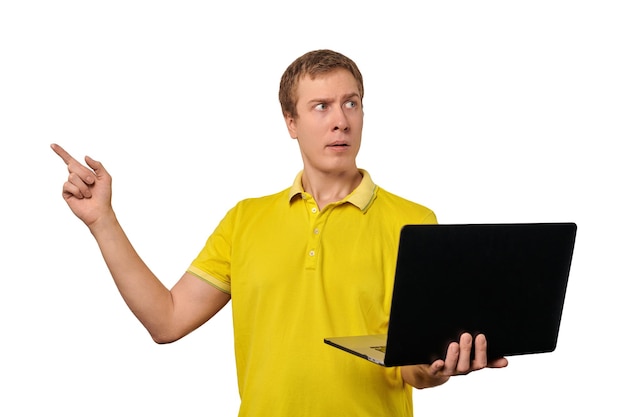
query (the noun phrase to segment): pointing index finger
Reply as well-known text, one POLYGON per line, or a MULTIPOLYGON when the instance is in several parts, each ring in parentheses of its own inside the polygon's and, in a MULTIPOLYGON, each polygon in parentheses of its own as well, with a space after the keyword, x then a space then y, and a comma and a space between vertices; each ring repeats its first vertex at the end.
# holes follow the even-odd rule
POLYGON ((50 145, 52 149, 65 163, 71 175, 73 173, 79 176, 84 183, 90 185, 95 182, 95 177, 93 172, 84 166, 75 159, 66 151, 59 145, 54 143, 50 145))
POLYGON ((64 161, 66 165, 67 165, 71 164, 69 163, 76 160, 63 148, 59 145, 55 143, 54 142, 51 146, 52 150, 64 161))

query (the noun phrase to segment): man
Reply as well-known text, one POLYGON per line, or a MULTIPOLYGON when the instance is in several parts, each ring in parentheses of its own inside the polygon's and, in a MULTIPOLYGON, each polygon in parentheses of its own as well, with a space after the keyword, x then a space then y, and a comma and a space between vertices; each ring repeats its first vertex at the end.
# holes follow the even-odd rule
POLYGON ((279 97, 289 135, 298 141, 304 165, 291 187, 273 195, 242 201, 227 213, 187 271, 171 290, 165 288, 138 256, 117 220, 111 205, 111 177, 100 163, 87 157, 85 168, 58 145, 51 146, 68 166, 69 176, 62 193, 72 211, 90 228, 123 298, 157 343, 174 342, 203 324, 232 300, 237 370, 241 400, 240 416, 279 416, 375 415, 412 416, 412 387, 423 388, 444 384, 451 376, 489 367, 506 367, 506 358, 487 363, 485 337, 466 334, 449 346, 446 357, 429 364, 391 368, 380 367, 325 345, 322 338, 335 335, 383 333, 387 328, 400 228, 408 223, 436 223, 435 214, 427 208, 398 197, 375 185, 368 172, 357 168, 356 159, 360 146, 363 123, 363 80, 359 70, 352 60, 334 51, 318 50, 301 56, 289 66, 281 78, 279 97), (469 357, 474 344, 475 357, 469 357))

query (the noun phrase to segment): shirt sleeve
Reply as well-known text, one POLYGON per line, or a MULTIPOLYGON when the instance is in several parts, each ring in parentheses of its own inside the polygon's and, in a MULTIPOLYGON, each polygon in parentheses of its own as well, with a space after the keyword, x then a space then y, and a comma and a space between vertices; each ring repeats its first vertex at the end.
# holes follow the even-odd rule
POLYGON ((434 212, 429 210, 429 211, 425 218, 423 219, 422 224, 438 224, 438 221, 434 212))
POLYGON ((229 211, 206 241, 205 245, 197 256, 192 262, 187 271, 212 285, 221 291, 231 294, 231 266, 232 240, 237 207, 229 211))

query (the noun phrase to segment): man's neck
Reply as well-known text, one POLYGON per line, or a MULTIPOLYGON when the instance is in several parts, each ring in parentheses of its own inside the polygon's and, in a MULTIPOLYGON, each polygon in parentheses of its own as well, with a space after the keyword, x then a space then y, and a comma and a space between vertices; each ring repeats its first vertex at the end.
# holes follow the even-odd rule
POLYGON ((305 169, 302 176, 302 184, 304 191, 314 197, 320 211, 327 205, 342 200, 361 184, 362 174, 355 168, 354 170, 338 173, 325 173, 317 171, 312 171, 305 169))

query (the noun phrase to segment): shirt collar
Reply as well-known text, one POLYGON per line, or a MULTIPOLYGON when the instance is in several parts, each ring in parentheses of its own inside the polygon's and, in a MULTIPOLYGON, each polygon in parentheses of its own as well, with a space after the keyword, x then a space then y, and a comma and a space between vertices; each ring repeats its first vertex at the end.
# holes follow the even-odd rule
MULTIPOLYGON (((364 212, 369 208, 375 198, 377 186, 373 182, 369 173, 365 170, 359 168, 359 171, 362 175, 362 181, 352 192, 341 201, 338 203, 350 203, 357 207, 364 212)), ((306 193, 303 188, 302 183, 302 179, 303 171, 300 171, 297 175, 289 191, 289 201, 292 202, 295 196, 305 197, 306 193)))

